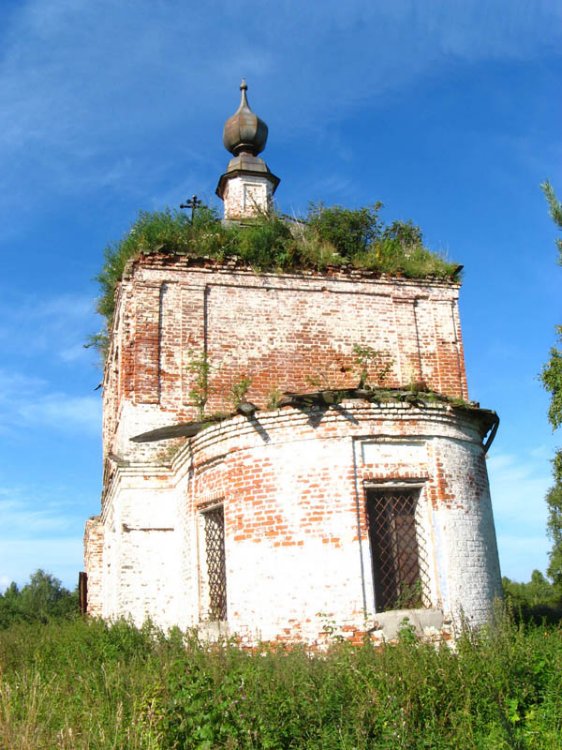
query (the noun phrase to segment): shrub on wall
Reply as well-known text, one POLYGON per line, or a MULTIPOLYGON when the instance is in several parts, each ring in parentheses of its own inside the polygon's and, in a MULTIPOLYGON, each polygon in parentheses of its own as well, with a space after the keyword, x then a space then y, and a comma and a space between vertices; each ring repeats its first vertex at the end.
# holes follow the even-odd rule
MULTIPOLYGON (((139 255, 161 253, 212 258, 222 262, 228 259, 235 259, 257 271, 297 272, 302 269, 324 270, 330 266, 363 268, 383 274, 416 278, 457 279, 461 268, 424 247, 421 230, 411 222, 395 221, 386 227, 378 216, 382 204, 378 203, 371 207, 350 209, 312 204, 305 219, 290 220, 274 214, 261 216, 243 223, 222 224, 215 210, 204 206, 198 209, 192 221, 181 211, 168 209, 156 212, 142 212, 127 234, 118 242, 110 244, 106 249, 103 268, 97 277, 101 290, 96 309, 106 319, 107 329, 111 326, 115 303, 115 291, 129 261, 139 255)), ((90 343, 102 350, 107 343, 107 333, 103 332, 92 337, 90 343)))

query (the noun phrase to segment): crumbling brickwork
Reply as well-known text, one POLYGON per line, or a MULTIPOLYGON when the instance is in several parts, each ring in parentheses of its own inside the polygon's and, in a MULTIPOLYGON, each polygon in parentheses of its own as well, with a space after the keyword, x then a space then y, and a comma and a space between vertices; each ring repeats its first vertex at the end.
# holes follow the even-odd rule
POLYGON ((500 580, 492 513, 482 444, 495 419, 491 413, 447 403, 345 400, 332 406, 275 407, 280 393, 356 387, 362 374, 356 346, 373 350, 367 375, 371 387, 424 389, 465 401, 468 397, 458 310, 458 284, 447 282, 381 278, 358 271, 332 270, 324 273, 258 274, 235 265, 159 255, 135 259, 121 285, 104 383, 104 423, 105 487, 100 520, 88 523, 86 563, 89 576, 90 612, 109 617, 131 614, 138 623, 148 616, 163 626, 201 627, 205 632, 225 628, 245 641, 301 639, 319 644, 334 627, 353 639, 369 630, 383 638, 391 614, 377 608, 367 506, 369 488, 415 487, 420 490, 415 524, 424 549, 422 585, 425 611, 418 614, 421 628, 446 631, 453 618, 482 622, 487 617, 500 580), (213 622, 202 513, 222 507, 228 622, 213 622), (232 416, 190 438, 136 444, 130 438, 156 428, 195 420, 204 399, 205 413, 230 412, 232 416), (250 418, 234 415, 232 391, 246 377, 251 382, 246 397, 260 409, 250 418))
POLYGON ((99 517, 92 517, 86 522, 84 538, 85 556, 85 567, 88 572, 88 577, 87 608, 89 613, 95 616, 101 616, 103 610, 102 601, 103 584, 102 577, 104 566, 104 527, 100 522, 99 517))
POLYGON ((390 387, 419 385, 454 398, 468 399, 458 308, 458 284, 373 278, 363 273, 297 274, 261 274, 209 264, 205 268, 184 257, 171 260, 165 256, 150 256, 136 260, 120 291, 120 304, 106 371, 104 411, 104 444, 128 453, 134 448, 127 440, 135 433, 113 437, 125 428, 118 418, 123 405, 158 405, 158 410, 142 409, 157 425, 196 417, 193 392, 197 390, 198 367, 205 359, 209 368, 207 413, 232 409, 231 390, 245 375, 252 380, 247 398, 264 408, 277 391, 310 390, 315 387, 347 387, 357 385, 359 368, 353 346, 368 345, 379 355, 369 366, 370 383, 390 387))

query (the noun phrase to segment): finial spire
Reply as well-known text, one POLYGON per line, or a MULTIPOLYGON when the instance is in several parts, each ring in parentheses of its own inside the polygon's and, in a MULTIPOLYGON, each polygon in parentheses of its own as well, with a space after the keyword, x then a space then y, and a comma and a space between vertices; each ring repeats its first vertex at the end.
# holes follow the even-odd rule
POLYGON ((248 87, 245 79, 242 79, 240 86, 241 94, 241 99, 239 107, 235 114, 227 120, 224 127, 223 142, 226 149, 236 156, 243 152, 256 156, 265 148, 268 132, 267 124, 252 111, 247 100, 247 91, 248 87))
POLYGON ((272 209, 274 193, 280 179, 272 174, 264 161, 258 156, 265 147, 268 133, 267 125, 251 109, 248 103, 246 93, 248 88, 246 80, 242 79, 240 84, 241 98, 237 111, 225 123, 223 134, 223 142, 225 147, 233 156, 225 173, 220 177, 216 192, 219 197, 224 201, 226 221, 238 221, 254 217, 262 213, 267 213, 272 209))
POLYGON ((249 113, 253 115, 247 99, 247 94, 248 86, 246 80, 243 78, 241 81, 240 87, 241 95, 241 99, 239 107, 237 113, 242 112, 240 111, 245 110, 249 113))

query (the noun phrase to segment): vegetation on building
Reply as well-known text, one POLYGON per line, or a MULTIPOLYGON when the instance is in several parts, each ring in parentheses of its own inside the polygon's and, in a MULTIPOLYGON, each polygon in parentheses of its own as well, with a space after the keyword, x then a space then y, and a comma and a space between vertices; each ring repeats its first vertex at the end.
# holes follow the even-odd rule
MULTIPOLYGON (((128 233, 118 242, 111 244, 106 248, 104 265, 97 279, 101 287, 97 305, 98 312, 104 317, 109 328, 113 318, 116 289, 130 260, 142 255, 163 253, 175 255, 208 258, 223 262, 234 259, 258 272, 296 272, 302 270, 323 271, 331 267, 366 269, 376 273, 415 279, 428 278, 458 280, 461 267, 425 247, 421 230, 410 221, 394 221, 386 226, 379 215, 382 204, 378 203, 371 207, 350 209, 312 204, 305 219, 292 219, 273 214, 238 223, 221 223, 216 210, 204 206, 197 209, 192 220, 178 209, 153 212, 141 212, 128 233)), ((92 344, 103 348, 106 338, 103 333, 92 338, 92 344)))

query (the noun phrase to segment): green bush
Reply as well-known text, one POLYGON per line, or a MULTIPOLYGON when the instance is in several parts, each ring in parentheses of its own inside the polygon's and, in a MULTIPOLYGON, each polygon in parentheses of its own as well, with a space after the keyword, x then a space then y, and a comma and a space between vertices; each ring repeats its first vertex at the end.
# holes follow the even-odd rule
POLYGON ((0 629, 9 627, 16 622, 46 622, 51 619, 72 617, 78 615, 78 591, 71 592, 62 585, 60 580, 38 568, 30 577, 30 582, 20 589, 13 581, 0 598, 0 629))
POLYGON ((188 251, 190 237, 192 233, 188 217, 180 211, 166 210, 159 212, 140 212, 138 218, 130 230, 121 241, 108 245, 104 252, 104 265, 97 278, 102 293, 98 299, 97 311, 111 321, 114 309, 114 295, 116 286, 121 279, 128 261, 142 253, 165 252, 179 253, 188 251))
POLYGON ((553 651, 550 633, 519 631, 505 624, 479 636, 467 635, 459 642, 457 655, 445 647, 440 649, 405 638, 399 643, 374 650, 370 644, 357 648, 345 643, 335 645, 326 658, 311 658, 304 649, 263 651, 259 656, 242 654, 234 646, 214 653, 195 669, 179 663, 158 691, 159 711, 165 747, 192 748, 362 748, 470 748, 557 747, 562 701, 556 696, 557 670, 561 666, 559 633, 553 651))
POLYGON ((506 577, 502 578, 502 584, 505 598, 514 614, 515 618, 520 621, 541 623, 545 620, 553 624, 562 624, 562 600, 556 587, 538 570, 533 570, 530 581, 526 582, 519 582, 513 581, 506 577))
POLYGON ((309 231, 320 241, 331 244, 342 259, 351 260, 356 256, 366 252, 381 238, 381 223, 378 213, 383 204, 378 203, 371 207, 366 207, 358 209, 348 209, 338 206, 328 208, 321 204, 311 204, 307 220, 309 231))

